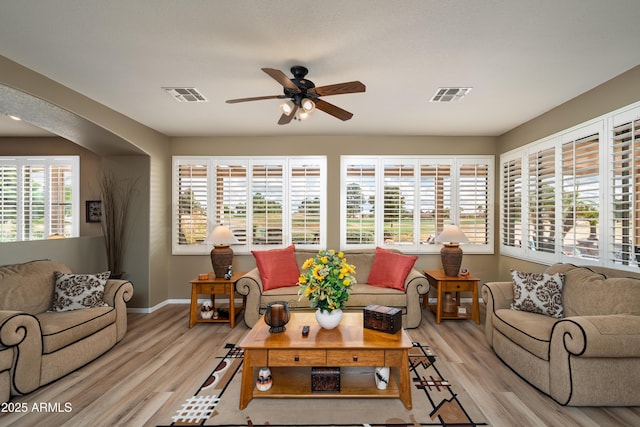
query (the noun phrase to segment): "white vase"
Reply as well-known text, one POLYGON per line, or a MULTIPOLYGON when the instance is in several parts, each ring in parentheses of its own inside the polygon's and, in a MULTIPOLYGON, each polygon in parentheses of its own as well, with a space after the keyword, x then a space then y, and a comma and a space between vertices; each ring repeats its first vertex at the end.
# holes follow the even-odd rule
POLYGON ((256 386, 257 390, 262 391, 266 391, 270 389, 272 385, 272 377, 270 369, 267 367, 263 367, 259 369, 258 376, 256 382, 256 386))
POLYGON ((378 389, 383 390, 387 388, 389 380, 390 371, 390 367, 375 367, 375 382, 378 389))
POLYGON ((327 329, 332 329, 338 326, 341 320, 343 313, 341 309, 335 309, 331 311, 317 309, 315 316, 318 323, 322 328, 327 329))

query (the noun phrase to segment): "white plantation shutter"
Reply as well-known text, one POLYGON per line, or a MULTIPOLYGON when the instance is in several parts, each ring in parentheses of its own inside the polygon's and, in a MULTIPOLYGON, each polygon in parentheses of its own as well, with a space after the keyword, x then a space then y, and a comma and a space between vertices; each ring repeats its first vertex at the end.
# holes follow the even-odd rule
POLYGON ((420 242, 424 244, 434 244, 437 236, 443 229, 445 225, 450 224, 452 175, 451 177, 452 165, 447 163, 421 162, 420 167, 420 179, 419 183, 420 195, 420 242))
POLYGON ((66 156, 64 157, 42 157, 38 158, 22 157, 4 157, 0 159, 0 242, 44 239, 54 235, 76 238, 79 234, 79 184, 78 180, 79 160, 78 156, 66 156))
POLYGON ((493 163, 493 156, 468 157, 386 156, 373 157, 342 156, 342 174, 341 189, 343 197, 341 212, 342 223, 341 244, 344 249, 384 246, 414 252, 437 252, 441 249, 434 241, 446 224, 458 223, 470 240, 464 250, 470 253, 492 253, 493 163))
POLYGON ((249 180, 248 177, 248 160, 220 160, 216 162, 215 173, 215 225, 219 224, 223 224, 229 228, 237 239, 243 244, 247 244, 248 215, 247 217, 249 180))
POLYGON ((596 265, 636 272, 640 267, 640 102, 603 115, 501 155, 502 169, 501 205, 502 219, 502 254, 544 264, 559 262, 571 262, 583 265, 596 265), (521 247, 509 246, 512 207, 516 210, 518 203, 523 203, 522 229, 528 234, 521 247), (522 159, 522 186, 517 183, 517 159, 522 159), (523 194, 519 202, 514 203, 520 190, 523 194))
POLYGON ((252 193, 252 244, 279 245, 283 245, 283 217, 284 195, 284 187, 283 164, 275 160, 273 162, 262 164, 254 164, 252 167, 252 177, 251 181, 252 193))
POLYGON ((522 233, 521 229, 522 221, 522 162, 521 158, 506 160, 502 165, 502 221, 501 242, 503 246, 510 248, 520 248, 522 245, 522 233))
POLYGON ((556 183, 558 178, 556 174, 556 162, 555 147, 552 147, 531 153, 528 157, 529 178, 528 183, 528 192, 529 198, 528 208, 529 242, 530 249, 540 252, 549 253, 555 253, 556 221, 556 183))
POLYGON ((72 235, 72 210, 73 208, 72 197, 73 171, 70 165, 64 165, 60 166, 54 165, 49 168, 49 203, 50 209, 48 217, 49 227, 49 234, 63 235, 68 236, 72 235))
POLYGON ((384 237, 384 243, 389 244, 414 244, 416 238, 414 222, 415 222, 416 202, 416 165, 407 163, 399 164, 384 164, 383 211, 384 237))
POLYGON ((612 250, 607 251, 610 262, 615 265, 638 266, 640 262, 640 117, 640 111, 636 110, 633 114, 632 119, 613 126, 613 135, 611 165, 612 180, 611 185, 611 206, 612 212, 610 222, 613 233, 612 250))
POLYGON ((213 226, 224 223, 241 243, 233 246, 234 252, 239 253, 282 247, 293 243, 317 250, 326 241, 325 228, 326 158, 317 156, 280 158, 266 156, 254 157, 173 157, 174 169, 173 254, 203 254, 211 251, 211 245, 204 241, 213 226))
POLYGON ((342 211, 344 220, 342 221, 343 227, 343 245, 346 249, 349 245, 358 245, 373 246, 375 242, 375 212, 374 208, 376 203, 376 172, 377 168, 376 161, 372 159, 363 159, 351 162, 347 161, 343 168, 343 177, 342 184, 344 197, 342 197, 343 205, 342 211))
POLYGON ((7 164, 0 163, 0 242, 9 242, 17 240, 19 199, 18 196, 18 166, 14 162, 7 164))
POLYGON ((599 141, 599 132, 585 136, 562 143, 562 236, 562 251, 566 256, 586 258, 595 260, 599 259, 599 230, 598 226, 599 218, 600 192, 599 141))
POLYGON ((178 162, 174 170, 174 194, 175 206, 177 210, 174 214, 174 243, 180 246, 187 246, 202 243, 207 236, 208 230, 208 203, 209 199, 208 186, 208 178, 209 162, 203 159, 195 159, 192 161, 178 162))
POLYGON ((298 246, 321 244, 321 239, 323 235, 321 228, 325 202, 323 191, 326 181, 322 164, 319 160, 312 162, 291 162, 289 171, 290 183, 290 195, 289 200, 291 228, 291 241, 298 246))
POLYGON ((461 161, 458 170, 458 188, 457 195, 458 217, 457 221, 459 226, 468 238, 471 245, 487 245, 490 239, 489 222, 488 216, 490 205, 489 191, 490 187, 489 164, 480 162, 474 163, 461 161))
POLYGON ((21 167, 22 211, 22 235, 20 240, 33 240, 44 239, 45 235, 44 223, 45 221, 45 194, 46 189, 45 176, 45 166, 41 164, 26 164, 21 167))

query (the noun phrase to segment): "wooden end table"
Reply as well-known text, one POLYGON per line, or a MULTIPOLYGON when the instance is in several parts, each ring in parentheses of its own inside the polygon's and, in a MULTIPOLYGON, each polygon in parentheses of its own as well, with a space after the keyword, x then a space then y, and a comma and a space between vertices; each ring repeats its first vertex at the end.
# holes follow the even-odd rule
POLYGON ((236 315, 244 309, 244 297, 242 306, 237 313, 235 309, 235 282, 246 273, 244 272, 235 272, 231 278, 232 279, 218 278, 211 272, 208 278, 203 280, 197 279, 189 281, 192 286, 190 306, 189 325, 191 329, 196 323, 219 322, 223 322, 230 323, 230 327, 234 328, 236 315), (215 309, 215 299, 216 295, 226 295, 229 299, 229 318, 207 319, 200 319, 198 311, 198 294, 210 294, 212 305, 215 309))
POLYGON ((271 334, 262 317, 239 344, 244 350, 244 363, 240 395, 239 408, 244 409, 252 398, 399 398, 407 409, 412 409, 408 355, 412 342, 403 328, 394 335, 363 328, 363 313, 344 312, 340 325, 332 330, 324 330, 317 324, 314 313, 293 312, 284 332, 271 334), (311 367, 341 367, 340 392, 311 392, 311 367), (272 387, 266 391, 258 391, 255 386, 258 368, 269 366, 273 380, 272 387), (380 390, 375 386, 374 370, 376 366, 391 366, 389 382, 386 389, 380 390), (308 337, 303 337, 301 333, 303 325, 311 326, 308 337))
MULTIPOLYGON (((478 286, 479 278, 469 275, 465 277, 456 277, 446 276, 442 270, 424 270, 423 272, 427 278, 431 286, 437 289, 437 304, 429 304, 429 308, 436 314, 436 324, 440 323, 441 319, 473 319, 478 325, 480 321, 478 294, 478 286), (460 306, 459 292, 472 292, 472 298, 471 311, 464 314, 454 313, 446 313, 442 311, 443 307, 443 297, 445 292, 455 292, 456 296, 456 305, 460 306)), ((426 307, 428 303, 428 293, 423 296, 422 307, 426 307)))

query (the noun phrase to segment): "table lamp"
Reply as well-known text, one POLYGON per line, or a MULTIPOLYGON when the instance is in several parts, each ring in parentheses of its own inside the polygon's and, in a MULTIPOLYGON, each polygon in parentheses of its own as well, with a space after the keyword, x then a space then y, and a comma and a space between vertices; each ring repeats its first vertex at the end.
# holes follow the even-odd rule
POLYGON ((444 243, 444 245, 440 252, 443 269, 446 276, 457 277, 459 272, 463 256, 463 252, 459 245, 461 243, 468 243, 469 241, 461 229, 455 225, 449 225, 444 227, 443 231, 436 237, 436 242, 444 243))
POLYGON ((223 278, 229 266, 231 266, 233 261, 233 252, 229 245, 240 243, 230 230, 225 225, 216 225, 213 229, 208 237, 204 241, 204 243, 214 244, 213 248, 210 253, 211 261, 216 277, 223 278))

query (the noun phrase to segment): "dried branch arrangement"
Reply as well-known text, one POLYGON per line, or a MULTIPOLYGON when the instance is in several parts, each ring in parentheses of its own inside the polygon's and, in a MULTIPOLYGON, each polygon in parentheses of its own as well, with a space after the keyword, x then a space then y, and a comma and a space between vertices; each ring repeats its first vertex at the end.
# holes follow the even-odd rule
POLYGON ((129 210, 136 188, 139 178, 116 178, 113 173, 103 173, 99 181, 101 195, 102 197, 102 212, 101 225, 105 241, 108 265, 112 278, 119 278, 123 275, 122 265, 127 242, 128 232, 128 216, 129 210))

